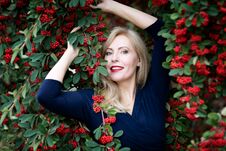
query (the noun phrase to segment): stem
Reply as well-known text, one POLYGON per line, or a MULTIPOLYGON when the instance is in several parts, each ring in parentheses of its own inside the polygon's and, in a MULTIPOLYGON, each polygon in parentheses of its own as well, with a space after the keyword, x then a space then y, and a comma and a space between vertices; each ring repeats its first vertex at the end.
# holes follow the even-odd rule
POLYGON ((103 124, 104 125, 105 125, 104 116, 103 110, 101 108, 101 113, 103 124))

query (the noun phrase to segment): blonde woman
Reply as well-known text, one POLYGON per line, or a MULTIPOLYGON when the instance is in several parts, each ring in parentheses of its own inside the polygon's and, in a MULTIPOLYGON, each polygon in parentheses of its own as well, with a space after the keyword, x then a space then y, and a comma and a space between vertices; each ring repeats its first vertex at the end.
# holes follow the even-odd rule
MULTIPOLYGON (((149 34, 153 39, 154 47, 152 51, 152 59, 151 63, 148 60, 148 54, 144 43, 138 34, 132 30, 119 27, 114 28, 104 46, 102 54, 107 63, 106 67, 110 75, 102 78, 103 87, 101 89, 101 93, 105 98, 106 103, 113 105, 118 111, 116 115, 116 123, 112 124, 113 131, 123 130, 123 134, 120 138, 123 147, 129 147, 133 150, 139 151, 152 150, 157 150, 161 151, 165 149, 165 102, 167 101, 169 89, 169 82, 168 71, 162 68, 162 63, 166 57, 166 53, 164 47, 164 39, 156 35, 162 26, 161 21, 155 17, 133 8, 122 4, 112 0, 104 0, 96 6, 90 6, 95 9, 98 8, 105 12, 112 13, 129 21, 149 34), (150 70, 148 69, 151 64, 150 70)), ((88 128, 92 131, 102 124, 102 119, 101 115, 94 112, 92 107, 93 103, 92 97, 94 93, 93 89, 85 89, 72 92, 62 92, 62 85, 65 73, 71 63, 78 54, 79 48, 74 49, 69 43, 68 47, 63 56, 50 71, 42 84, 37 96, 38 102, 51 111, 65 116, 79 120, 85 123, 88 128)))

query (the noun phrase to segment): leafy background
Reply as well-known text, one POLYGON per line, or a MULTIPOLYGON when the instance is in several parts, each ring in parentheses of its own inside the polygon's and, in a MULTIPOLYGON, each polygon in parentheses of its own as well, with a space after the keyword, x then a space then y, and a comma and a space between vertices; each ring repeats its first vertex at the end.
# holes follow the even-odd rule
MULTIPOLYGON (((100 11, 91 9, 88 5, 98 3, 93 0, 43 0, 0 0, 0 88, 1 92, 0 101, 0 150, 7 150, 114 150, 112 141, 104 145, 97 141, 93 141, 89 131, 79 122, 56 115, 47 111, 36 102, 35 96, 41 82, 66 49, 67 40, 81 48, 79 55, 73 62, 65 77, 64 86, 65 90, 94 86, 99 83, 99 75, 106 75, 105 62, 101 57, 99 51, 108 34, 109 29, 115 25, 126 25, 139 31, 132 25, 116 17, 105 15, 100 11), (69 32, 76 26, 83 26, 79 32, 73 34, 69 32)), ((225 136, 226 120, 226 111, 224 107, 226 103, 226 84, 225 80, 226 74, 226 4, 225 0, 183 0, 179 1, 171 0, 136 0, 131 3, 130 1, 119 1, 163 18, 165 24, 159 34, 167 39, 165 45, 169 55, 163 65, 166 68, 170 69, 171 83, 171 95, 167 105, 168 114, 166 120, 168 150, 225 150, 226 142, 225 136)), ((96 138, 101 138, 100 133, 96 133, 96 138)), ((113 137, 118 138, 121 134, 120 132, 113 137)), ((146 42, 151 45, 147 38, 145 37, 146 42)), ((119 147, 120 143, 116 141, 119 147)))

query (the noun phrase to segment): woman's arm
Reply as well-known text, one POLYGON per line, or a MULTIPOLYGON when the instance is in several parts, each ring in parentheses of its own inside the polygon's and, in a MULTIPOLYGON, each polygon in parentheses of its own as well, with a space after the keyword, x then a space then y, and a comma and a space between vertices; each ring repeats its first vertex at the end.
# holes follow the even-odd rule
POLYGON ((164 47, 165 39, 162 37, 157 35, 164 23, 163 24, 162 20, 158 20, 151 26, 150 26, 144 30, 153 38, 153 44, 154 46, 152 52, 152 56, 150 70, 149 76, 146 85, 145 84, 146 89, 150 89, 150 87, 153 87, 153 89, 159 97, 166 98, 164 99, 165 101, 167 96, 168 97, 169 88, 170 78, 168 74, 169 72, 169 70, 162 67, 162 62, 164 62, 169 54, 165 51, 165 45, 164 47))
MULTIPOLYGON (((68 68, 71 63, 78 54, 79 53, 79 49, 78 48, 74 49, 72 45, 68 42, 68 46, 62 57, 60 59, 54 66, 47 75, 45 79, 51 79, 56 80, 62 83, 63 81, 63 79, 68 68)), ((81 28, 79 27, 77 27, 73 29, 72 32, 75 32, 81 28)))
POLYGON ((129 21, 138 27, 142 29, 144 29, 148 27, 154 23, 155 21, 156 23, 157 18, 153 16, 136 9, 122 4, 118 2, 111 0, 101 0, 103 1, 96 6, 90 6, 93 8, 98 8, 105 12, 108 12, 116 15, 129 21))

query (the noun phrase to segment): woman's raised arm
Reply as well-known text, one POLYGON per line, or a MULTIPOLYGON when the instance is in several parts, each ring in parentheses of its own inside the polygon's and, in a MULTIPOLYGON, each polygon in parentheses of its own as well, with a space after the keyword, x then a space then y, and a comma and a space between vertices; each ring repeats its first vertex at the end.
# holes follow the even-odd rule
MULTIPOLYGON (((62 56, 59 60, 49 72, 46 77, 45 79, 51 79, 56 80, 62 83, 66 72, 69 66, 74 59, 74 58, 78 56, 79 50, 78 48, 74 49, 72 45, 68 42, 68 46, 66 50, 62 56)), ((73 29, 72 32, 75 32, 81 28, 79 27, 77 27, 73 29)))
POLYGON ((136 9, 120 3, 112 0, 101 0, 103 1, 96 6, 90 6, 93 8, 98 8, 105 12, 111 13, 116 15, 129 21, 138 27, 142 29, 144 29, 148 27, 154 23, 157 19, 157 18, 153 16, 136 9))

